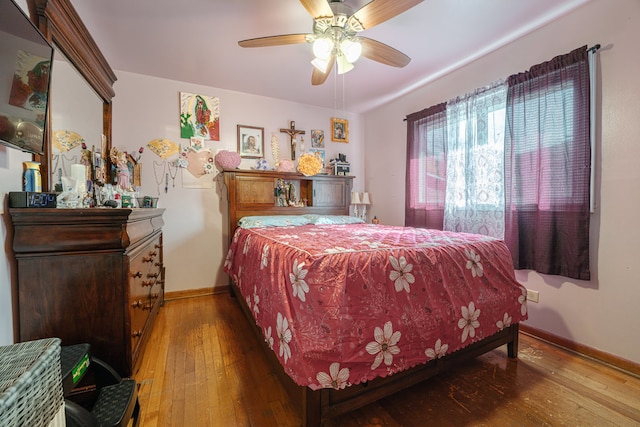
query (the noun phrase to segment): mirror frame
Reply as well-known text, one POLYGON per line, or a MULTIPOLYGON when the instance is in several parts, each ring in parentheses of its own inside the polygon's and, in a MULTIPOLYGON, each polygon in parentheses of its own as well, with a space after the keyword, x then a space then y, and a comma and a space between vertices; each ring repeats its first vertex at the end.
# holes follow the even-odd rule
MULTIPOLYGON (((117 78, 74 8, 69 0, 27 0, 31 20, 54 46, 61 51, 103 101, 103 133, 106 138, 106 149, 110 152, 112 133, 112 100, 115 95, 113 85, 117 78)), ((43 156, 36 156, 36 160, 41 162, 42 188, 51 190, 49 179, 52 159, 51 150, 51 113, 49 108, 46 133, 47 139, 43 156)), ((107 165, 107 178, 110 182, 110 156, 106 153, 102 153, 107 165)), ((55 69, 51 75, 55 76, 55 69)))

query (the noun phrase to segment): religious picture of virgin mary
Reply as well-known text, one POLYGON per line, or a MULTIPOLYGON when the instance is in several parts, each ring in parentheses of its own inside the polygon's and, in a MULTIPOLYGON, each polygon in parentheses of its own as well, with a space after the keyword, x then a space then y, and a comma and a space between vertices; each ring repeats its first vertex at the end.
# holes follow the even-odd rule
POLYGON ((188 138, 197 137, 206 140, 220 141, 219 98, 182 92, 180 94, 180 118, 181 138, 188 138))
POLYGON ((47 59, 19 50, 17 53, 17 60, 16 67, 9 98, 9 104, 27 109, 28 110, 44 113, 47 102, 47 90, 49 86, 49 82, 51 63, 47 59))

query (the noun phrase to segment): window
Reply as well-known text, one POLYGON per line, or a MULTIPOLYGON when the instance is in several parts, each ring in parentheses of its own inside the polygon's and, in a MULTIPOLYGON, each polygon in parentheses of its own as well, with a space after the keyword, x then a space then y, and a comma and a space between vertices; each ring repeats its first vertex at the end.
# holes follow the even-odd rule
POLYGON ((508 78, 505 83, 499 82, 453 100, 408 116, 406 225, 485 234, 503 238, 511 251, 516 269, 533 269, 542 273, 560 275, 585 280, 589 280, 590 121, 588 52, 585 46, 508 78))
POLYGON ((448 136, 447 141, 447 175, 444 217, 444 230, 475 233, 500 238, 504 238, 504 125, 507 87, 505 81, 500 81, 448 102, 447 107, 448 136))

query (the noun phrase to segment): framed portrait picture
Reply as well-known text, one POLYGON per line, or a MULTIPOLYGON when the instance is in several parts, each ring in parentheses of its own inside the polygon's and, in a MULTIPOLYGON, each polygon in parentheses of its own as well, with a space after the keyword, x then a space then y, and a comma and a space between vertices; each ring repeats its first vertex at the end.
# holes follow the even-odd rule
POLYGON ((310 153, 320 158, 322 162, 323 168, 325 165, 325 152, 324 150, 314 149, 310 149, 309 152, 310 153))
POLYGON ((339 142, 348 143, 348 120, 344 119, 335 118, 331 118, 332 141, 339 142))
POLYGON ((325 146, 324 141, 324 130, 311 129, 311 147, 314 148, 320 148, 324 149, 325 146))
POLYGON ((264 158, 264 128, 251 126, 237 125, 238 153, 244 158, 264 158))

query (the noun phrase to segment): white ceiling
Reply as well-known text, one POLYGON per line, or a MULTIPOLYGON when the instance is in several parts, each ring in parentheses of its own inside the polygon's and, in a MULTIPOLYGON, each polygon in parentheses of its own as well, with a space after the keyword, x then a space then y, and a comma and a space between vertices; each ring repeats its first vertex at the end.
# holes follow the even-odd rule
MULTIPOLYGON (((273 35, 312 32, 312 19, 299 0, 72 0, 74 6, 113 69, 136 73, 354 112, 364 112, 428 82, 505 44, 584 4, 590 0, 426 0, 408 11, 360 34, 389 45, 407 54, 413 60, 404 68, 395 68, 362 58, 356 63, 353 71, 341 76, 331 75, 322 86, 311 86, 312 59, 311 46, 306 44, 256 48, 240 48, 236 42, 244 39, 273 35)), ((369 0, 345 0, 356 10, 369 0)))

